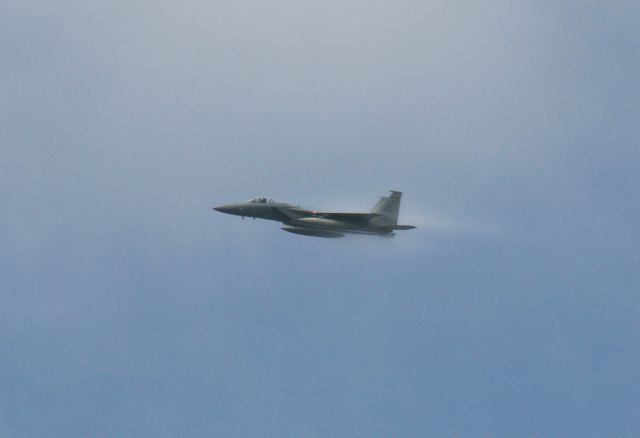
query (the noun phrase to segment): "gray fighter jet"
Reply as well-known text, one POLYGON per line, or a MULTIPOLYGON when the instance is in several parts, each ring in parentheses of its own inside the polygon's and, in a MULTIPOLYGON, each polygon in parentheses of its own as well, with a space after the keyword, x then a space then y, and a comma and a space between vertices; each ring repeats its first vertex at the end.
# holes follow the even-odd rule
POLYGON ((344 237, 344 233, 368 234, 386 236, 393 236, 393 230, 408 230, 416 227, 409 225, 398 225, 397 221, 402 193, 397 191, 391 191, 391 195, 381 198, 369 213, 323 212, 309 210, 293 205, 276 201, 263 197, 254 198, 248 201, 241 203, 222 205, 212 209, 224 213, 246 217, 259 218, 281 222, 285 225, 281 228, 288 232, 303 235, 330 238, 344 237))

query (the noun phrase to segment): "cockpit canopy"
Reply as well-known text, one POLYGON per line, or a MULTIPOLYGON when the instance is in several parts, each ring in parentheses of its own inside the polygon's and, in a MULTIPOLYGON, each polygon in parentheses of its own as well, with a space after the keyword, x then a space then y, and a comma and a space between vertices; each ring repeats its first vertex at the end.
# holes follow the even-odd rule
POLYGON ((267 203, 271 203, 275 202, 271 199, 270 199, 263 197, 255 197, 257 198, 253 198, 248 201, 250 203, 262 204, 267 203))

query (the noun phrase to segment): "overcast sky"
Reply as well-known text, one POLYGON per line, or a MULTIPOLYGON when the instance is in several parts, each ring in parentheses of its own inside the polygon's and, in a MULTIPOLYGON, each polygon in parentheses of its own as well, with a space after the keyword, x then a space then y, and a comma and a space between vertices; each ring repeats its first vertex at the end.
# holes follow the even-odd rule
POLYGON ((0 16, 0 437, 194 436, 211 437, 638 436, 640 398, 640 208, 637 194, 640 165, 640 5, 635 1, 281 1, 26 1, 3 2, 0 16), (389 239, 355 236, 339 239, 319 239, 284 233, 275 222, 246 220, 213 212, 211 206, 262 195, 316 209, 367 211, 389 189, 404 191, 399 222, 419 226, 389 239))

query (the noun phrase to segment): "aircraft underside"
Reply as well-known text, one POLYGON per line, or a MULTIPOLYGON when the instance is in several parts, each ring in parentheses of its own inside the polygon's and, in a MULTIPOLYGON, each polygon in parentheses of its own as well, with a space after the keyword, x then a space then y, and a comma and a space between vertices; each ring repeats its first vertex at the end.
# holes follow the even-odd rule
POLYGON ((393 237, 394 235, 391 231, 385 230, 369 230, 365 229, 343 228, 337 229, 313 227, 305 227, 285 224, 281 229, 288 232, 296 234, 309 236, 329 238, 337 238, 344 237, 345 233, 354 234, 381 235, 379 236, 393 237))

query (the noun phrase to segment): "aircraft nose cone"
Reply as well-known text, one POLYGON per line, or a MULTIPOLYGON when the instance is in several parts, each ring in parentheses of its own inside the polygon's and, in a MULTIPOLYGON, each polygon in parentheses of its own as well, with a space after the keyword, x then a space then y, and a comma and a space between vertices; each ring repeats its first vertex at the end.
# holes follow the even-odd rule
POLYGON ((222 205, 224 206, 221 206, 213 207, 214 210, 220 212, 224 213, 228 213, 230 212, 230 208, 226 206, 222 205))

